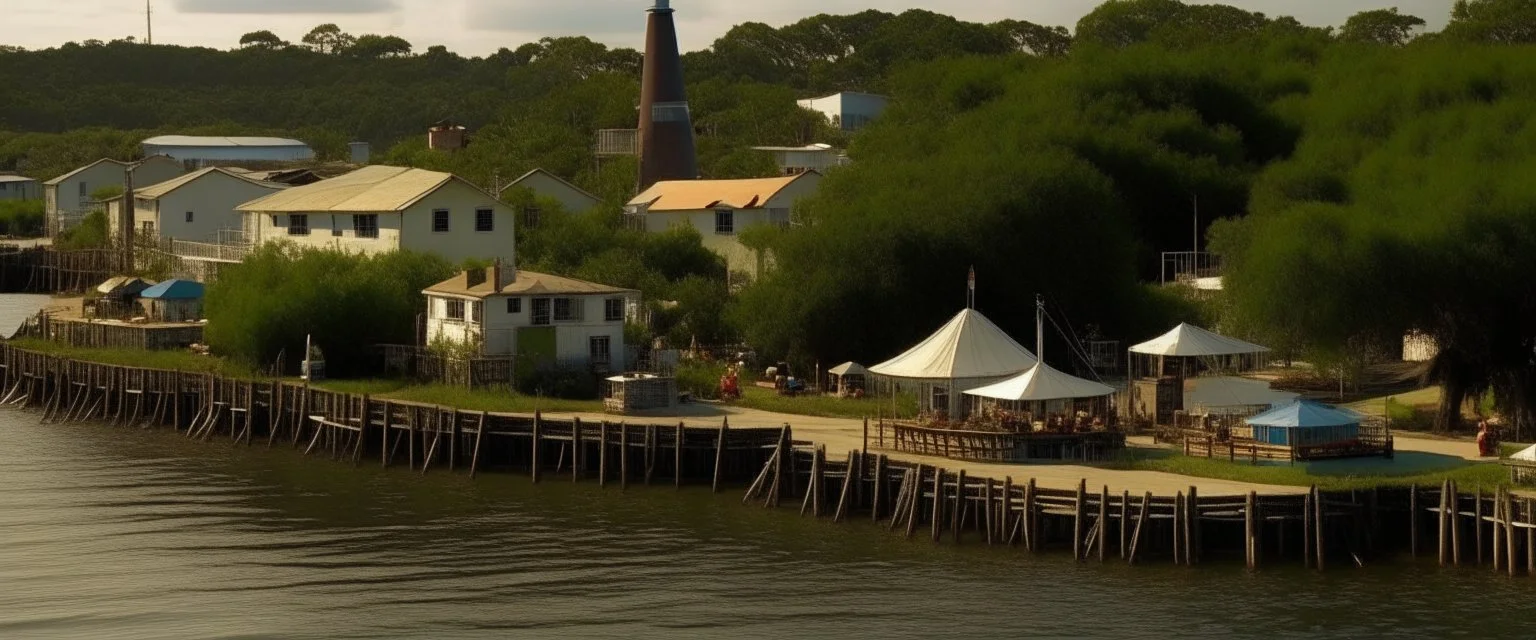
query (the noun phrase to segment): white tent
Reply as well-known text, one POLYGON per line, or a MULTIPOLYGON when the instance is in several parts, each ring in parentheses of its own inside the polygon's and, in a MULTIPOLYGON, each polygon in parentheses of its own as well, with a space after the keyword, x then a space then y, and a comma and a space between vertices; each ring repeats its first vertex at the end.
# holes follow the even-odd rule
POLYGON ((1023 372, 1036 365, 1037 360, 1033 354, 1009 336, 979 312, 966 308, 927 338, 902 354, 869 368, 870 373, 888 378, 914 382, 920 387, 920 404, 927 410, 943 412, 956 417, 963 414, 965 410, 961 403, 949 401, 957 392, 991 383, 1023 372))
POLYGON ((1531 446, 1526 448, 1509 456, 1510 459, 1516 460, 1536 462, 1536 445, 1531 446))
POLYGON ((869 371, 860 364, 850 361, 828 369, 827 373, 835 376, 866 375, 869 371))
POLYGON ((833 382, 832 387, 834 392, 840 395, 845 395, 865 388, 865 379, 869 374, 868 370, 863 366, 855 362, 849 361, 831 368, 827 372, 833 382))
POLYGON ((1186 323, 1182 323, 1170 331, 1158 337, 1131 347, 1130 352, 1157 356, 1202 357, 1264 353, 1270 350, 1266 347, 1231 338, 1186 323))
POLYGON ((1007 401, 1039 401, 1101 397, 1115 393, 1113 388, 1097 382, 1076 377, 1059 371, 1041 362, 1021 375, 990 385, 963 392, 968 395, 1007 401))

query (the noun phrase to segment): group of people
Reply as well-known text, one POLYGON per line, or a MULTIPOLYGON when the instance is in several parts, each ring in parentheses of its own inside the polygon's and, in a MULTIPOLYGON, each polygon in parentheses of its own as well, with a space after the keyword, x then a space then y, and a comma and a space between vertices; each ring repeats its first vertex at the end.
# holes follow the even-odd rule
POLYGON ((1478 432, 1476 440, 1480 457, 1491 457, 1499 455, 1500 434, 1498 428, 1492 425, 1486 420, 1480 420, 1478 426, 1478 432))

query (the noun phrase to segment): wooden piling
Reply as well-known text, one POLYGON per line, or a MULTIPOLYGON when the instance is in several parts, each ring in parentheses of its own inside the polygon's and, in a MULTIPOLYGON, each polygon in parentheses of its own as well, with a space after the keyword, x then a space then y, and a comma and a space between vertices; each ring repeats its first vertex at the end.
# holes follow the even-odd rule
POLYGON ((951 524, 953 539, 956 543, 960 543, 962 523, 966 510, 965 481, 966 471, 962 468, 956 472, 955 489, 951 517, 951 524))
POLYGON ((605 420, 600 423, 600 434, 598 450, 599 456, 599 486, 605 486, 608 475, 608 422, 605 420))
POLYGON ((1460 521, 1459 490, 1453 479, 1450 483, 1451 517, 1450 523, 1452 563, 1456 566, 1461 566, 1460 521))
POLYGON ((536 484, 540 481, 542 429, 542 413, 536 410, 531 428, 530 474, 532 482, 536 484))
POLYGON ((1150 492, 1146 492, 1143 497, 1141 503, 1134 532, 1131 541, 1130 550, 1127 559, 1128 564, 1134 564, 1136 560, 1139 543, 1141 539, 1143 530, 1148 520, 1152 497, 1150 492))
POLYGON ((1451 508, 1450 493, 1450 480, 1443 480, 1440 495, 1440 503, 1438 517, 1438 562, 1441 567, 1447 566, 1449 558, 1449 513, 1451 508))
POLYGON ((1185 521, 1186 525, 1185 538, 1186 544, 1185 559, 1187 564, 1191 565, 1198 564, 1202 546, 1201 541, 1200 511, 1199 513, 1197 487, 1194 485, 1189 485, 1186 501, 1186 514, 1185 521))
POLYGON ((1099 502, 1097 532, 1096 546, 1097 554, 1097 558, 1100 563, 1104 561, 1106 541, 1107 537, 1108 519, 1109 490, 1107 485, 1103 485, 1099 502))
POLYGON ((583 428, 581 420, 578 416, 572 419, 572 464, 571 469, 573 482, 579 481, 584 470, 585 459, 586 455, 583 438, 583 428))
POLYGON ((1031 477, 1025 488, 1024 509, 1021 515, 1023 519, 1022 525, 1024 533, 1026 549, 1032 552, 1038 552, 1041 548, 1038 525, 1038 509, 1036 508, 1037 494, 1036 479, 1031 477))
POLYGON ((1410 557, 1417 557, 1419 548, 1419 521, 1420 515, 1419 511, 1418 498, 1419 492, 1416 484, 1411 484, 1409 492, 1409 522, 1410 544, 1410 557))
POLYGON ((1483 498, 1483 491, 1481 486, 1478 486, 1474 495, 1474 534, 1473 538, 1475 549, 1476 564, 1480 566, 1484 563, 1483 540, 1484 519, 1483 498))
POLYGON ((1321 494, 1315 485, 1310 488, 1314 512, 1314 525, 1315 541, 1314 548, 1316 556, 1316 568, 1321 571, 1325 568, 1326 548, 1326 539, 1325 535, 1326 523, 1324 519, 1325 511, 1321 494))
POLYGON ((1313 503, 1315 498, 1314 493, 1310 491, 1304 496, 1303 503, 1302 519, 1303 563, 1304 567, 1309 568, 1313 565, 1313 546, 1315 535, 1313 530, 1315 526, 1314 509, 1313 503))
POLYGON ((889 490, 886 486, 887 481, 886 460, 884 454, 876 454, 874 461, 874 470, 873 484, 871 490, 870 511, 872 521, 878 522, 882 514, 882 507, 885 500, 885 492, 889 490))
POLYGON ((1073 534, 1072 545, 1075 560, 1081 561, 1084 557, 1082 548, 1083 544, 1086 493, 1086 480, 1081 478, 1076 493, 1074 504, 1073 534))
POLYGON ((1120 503, 1119 524, 1118 528, 1119 540, 1119 555, 1121 559, 1126 559, 1128 554, 1129 507, 1130 498, 1128 490, 1123 490, 1120 503))
POLYGON ((728 418, 722 420, 716 440, 712 490, 718 493, 720 489, 722 474, 722 467, 728 428, 728 418))
POLYGON ((621 421, 619 432, 619 466, 620 484, 621 490, 626 489, 630 475, 628 470, 630 454, 629 447, 629 429, 627 423, 621 421))
POLYGON ((1246 562, 1248 570, 1252 571, 1256 569, 1257 562, 1256 555, 1257 551, 1255 510, 1256 504, 1256 492, 1250 491, 1246 497, 1244 513, 1245 531, 1245 546, 1246 562))
POLYGON ((686 426, 680 421, 676 427, 674 437, 674 482, 675 488, 681 488, 683 481, 684 455, 684 448, 686 433, 686 426))

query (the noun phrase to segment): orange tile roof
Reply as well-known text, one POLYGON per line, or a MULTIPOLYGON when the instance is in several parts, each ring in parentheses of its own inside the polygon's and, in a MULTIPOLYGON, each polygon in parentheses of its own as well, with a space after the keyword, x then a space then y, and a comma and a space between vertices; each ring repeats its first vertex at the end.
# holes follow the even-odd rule
POLYGON ((648 211, 654 212, 702 210, 722 206, 738 209, 758 208, 791 183, 816 173, 808 172, 792 176, 751 179, 662 181, 655 184, 631 200, 630 205, 649 205, 648 211))

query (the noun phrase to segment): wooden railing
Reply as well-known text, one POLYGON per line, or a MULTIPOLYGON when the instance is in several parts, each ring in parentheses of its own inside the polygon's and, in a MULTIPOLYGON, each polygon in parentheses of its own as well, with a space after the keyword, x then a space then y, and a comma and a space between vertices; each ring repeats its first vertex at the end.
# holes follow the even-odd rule
POLYGON ((251 246, 247 244, 235 244, 207 243, 170 239, 166 239, 161 242, 163 251, 185 259, 208 260, 227 262, 241 262, 251 253, 251 246))
POLYGON ((1117 431, 1098 431, 1079 433, 1021 433, 970 431, 925 427, 908 423, 879 421, 874 445, 897 451, 962 460, 998 462, 1022 462, 1028 460, 1102 460, 1125 446, 1125 434, 1117 431))

